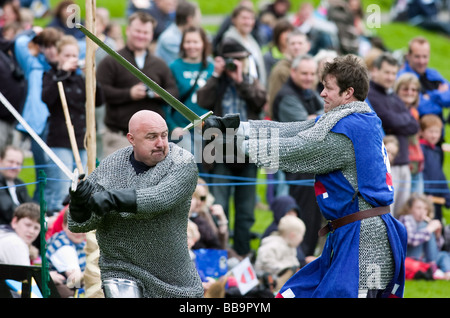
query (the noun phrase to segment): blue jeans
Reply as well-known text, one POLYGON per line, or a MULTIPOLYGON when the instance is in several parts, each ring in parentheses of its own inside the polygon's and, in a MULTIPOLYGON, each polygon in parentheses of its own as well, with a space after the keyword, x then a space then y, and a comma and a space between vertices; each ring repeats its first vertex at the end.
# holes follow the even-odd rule
POLYGON ((253 225, 255 220, 254 211, 256 200, 256 182, 251 180, 245 181, 221 178, 216 175, 221 175, 246 178, 256 179, 257 175, 257 167, 253 164, 241 164, 241 168, 237 168, 231 165, 223 163, 215 163, 211 173, 217 176, 211 176, 211 185, 209 188, 211 193, 215 198, 215 203, 222 205, 228 218, 229 203, 230 199, 234 194, 235 217, 234 224, 233 249, 240 255, 247 255, 250 251, 250 246, 251 234, 250 230, 253 225), (237 183, 240 182, 245 182, 249 185, 223 185, 215 186, 216 183, 237 183))
MULTIPOLYGON (((450 272, 450 254, 446 251, 440 251, 437 244, 435 235, 433 232, 429 240, 417 246, 407 246, 407 256, 411 257, 415 259, 424 261, 425 262, 434 262, 437 266, 440 269, 444 272, 450 272)), ((419 226, 419 228, 423 228, 427 226, 427 222, 422 222, 419 226)))
MULTIPOLYGON (((46 192, 47 210, 50 212, 60 211, 63 207, 62 203, 69 193, 69 189, 71 185, 71 182, 61 169, 47 156, 49 167, 47 175, 48 181, 47 179, 46 192)), ((60 160, 72 171, 76 168, 76 163, 71 149, 67 148, 50 148, 60 160)), ((80 149, 79 151, 84 171, 87 163, 87 151, 84 149, 80 149)))

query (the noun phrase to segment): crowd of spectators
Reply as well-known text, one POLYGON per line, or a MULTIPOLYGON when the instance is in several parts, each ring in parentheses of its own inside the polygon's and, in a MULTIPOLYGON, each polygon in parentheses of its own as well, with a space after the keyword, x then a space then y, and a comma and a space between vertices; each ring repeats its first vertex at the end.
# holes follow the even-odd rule
MULTIPOLYGON (((427 39, 419 36, 409 41, 407 54, 400 57, 387 50, 380 39, 372 36, 365 26, 363 9, 360 0, 328 0, 315 7, 309 1, 294 9, 289 0, 274 0, 259 9, 250 1, 243 0, 225 17, 213 35, 202 28, 201 9, 194 1, 176 0, 129 0, 126 12, 127 24, 122 26, 111 18, 106 8, 97 8, 96 17, 97 36, 163 88, 200 116, 211 110, 217 117, 239 112, 241 121, 260 119, 280 121, 302 121, 314 119, 323 113, 320 74, 323 64, 339 55, 356 54, 367 66, 371 75, 370 91, 366 101, 381 119, 396 197, 390 213, 404 222, 412 239, 409 258, 431 264, 436 278, 450 279, 450 265, 446 253, 450 249, 441 207, 450 208, 450 194, 443 169, 444 152, 450 150, 444 139, 447 121, 442 110, 450 105, 450 83, 436 70, 428 67, 433 52, 427 39), (428 215, 413 213, 416 195, 429 206, 428 215), (434 249, 432 253, 417 246, 427 243, 434 249)), ((229 268, 249 256, 260 273, 261 280, 272 293, 278 286, 268 282, 267 273, 280 282, 320 254, 322 246, 317 234, 324 221, 316 202, 312 182, 314 175, 288 173, 280 170, 266 177, 279 182, 267 186, 266 198, 259 197, 256 190, 257 168, 252 162, 209 162, 201 157, 198 163, 201 178, 192 199, 189 230, 189 249, 221 249, 227 251, 229 268), (255 218, 255 206, 266 201, 274 215, 274 220, 262 237, 251 231, 255 218), (251 242, 255 237, 262 238, 260 249, 251 249, 251 242), (231 202, 234 208, 233 226, 229 225, 231 202)), ((0 18, 0 91, 33 129, 72 170, 76 165, 62 111, 57 82, 63 83, 83 166, 87 161, 83 138, 86 130, 84 64, 87 38, 78 29, 70 27, 73 17, 67 9, 74 1, 64 0, 52 9, 47 1, 2 0, 0 18), (50 15, 48 26, 36 27, 32 19, 50 15)), ((39 202, 38 192, 29 197, 18 176, 24 160, 24 151, 32 155, 37 172, 44 169, 51 178, 46 186, 48 234, 49 258, 53 278, 63 296, 74 297, 73 287, 82 287, 82 272, 85 267, 84 236, 76 237, 68 229, 64 220, 69 184, 39 145, 5 108, 0 107, 0 198, 0 263, 12 263, 11 248, 5 249, 14 231, 29 247, 42 248, 36 239, 36 216, 21 216, 20 208, 24 203, 39 202), (35 226, 32 237, 17 231, 20 218, 29 217, 35 226)), ((195 138, 181 129, 189 123, 160 97, 99 48, 96 52, 97 86, 96 108, 98 160, 129 144, 126 137, 130 117, 141 108, 156 111, 166 119, 172 142, 188 145, 197 158, 195 138)), ((436 1, 407 1, 396 1, 393 11, 397 20, 406 21, 448 34, 448 25, 434 18, 436 1)), ((36 252, 27 252, 31 260, 20 265, 37 263, 36 252)), ((204 279, 205 289, 213 288, 209 277, 204 279)), ((25 250, 22 243, 16 253, 25 250)))

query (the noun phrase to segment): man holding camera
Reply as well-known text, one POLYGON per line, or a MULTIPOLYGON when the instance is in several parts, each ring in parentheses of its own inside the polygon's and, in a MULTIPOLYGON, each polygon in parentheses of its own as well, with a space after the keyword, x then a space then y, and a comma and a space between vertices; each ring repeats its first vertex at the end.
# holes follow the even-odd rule
MULTIPOLYGON (((105 116, 106 131, 103 137, 103 156, 105 157, 118 149, 129 145, 126 135, 128 131, 128 123, 132 115, 140 110, 150 110, 156 112, 165 118, 164 108, 166 104, 164 100, 147 87, 132 74, 110 56, 106 56, 98 66, 97 73, 97 79, 101 83, 106 103, 105 116)), ((148 48, 153 38, 155 20, 150 15, 144 12, 136 12, 129 17, 126 33, 126 46, 117 52, 138 68, 146 75, 171 94, 177 98, 178 90, 174 79, 170 70, 165 62, 151 53, 148 48)))
MULTIPOLYGON (((241 120, 259 119, 266 100, 266 90, 257 79, 249 75, 249 59, 250 53, 236 40, 232 38, 224 38, 219 51, 220 55, 215 58, 213 75, 202 88, 197 91, 197 101, 199 106, 213 111, 216 116, 239 113, 241 120)), ((250 251, 250 229, 254 221, 254 213, 256 189, 254 184, 234 187, 235 210, 236 210, 234 233, 234 248, 239 255, 247 255, 250 251)), ((239 161, 235 157, 232 163, 229 158, 225 159, 216 155, 213 162, 208 162, 206 168, 213 174, 249 178, 256 178, 257 168, 253 163, 239 161)), ((216 186, 211 188, 211 192, 215 198, 217 203, 222 205, 228 215, 228 205, 232 192, 232 187, 226 186, 216 186)), ((210 179, 212 183, 222 183, 228 181, 214 177, 210 179)))

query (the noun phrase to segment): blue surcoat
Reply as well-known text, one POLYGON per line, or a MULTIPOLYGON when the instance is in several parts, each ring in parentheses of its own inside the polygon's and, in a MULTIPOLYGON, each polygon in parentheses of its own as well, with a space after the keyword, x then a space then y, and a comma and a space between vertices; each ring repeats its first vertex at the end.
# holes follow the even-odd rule
MULTIPOLYGON (((358 201, 361 197, 374 207, 387 206, 393 203, 393 190, 388 157, 382 139, 381 122, 374 112, 369 113, 354 113, 341 119, 330 131, 345 135, 352 141, 355 153, 358 188, 357 192, 340 170, 321 175, 315 175, 315 189, 317 202, 325 218, 329 220, 333 220, 359 211, 359 205, 358 201)), ((319 258, 307 265, 290 278, 280 290, 277 297, 282 298, 294 297, 298 298, 309 297, 345 297, 354 298, 358 297, 359 281, 359 259, 360 227, 361 221, 356 221, 337 229, 328 235, 322 254, 319 258)), ((394 277, 383 293, 382 297, 403 297, 405 273, 404 264, 406 248, 406 232, 404 226, 389 213, 381 216, 386 226, 388 238, 394 260, 394 277)))

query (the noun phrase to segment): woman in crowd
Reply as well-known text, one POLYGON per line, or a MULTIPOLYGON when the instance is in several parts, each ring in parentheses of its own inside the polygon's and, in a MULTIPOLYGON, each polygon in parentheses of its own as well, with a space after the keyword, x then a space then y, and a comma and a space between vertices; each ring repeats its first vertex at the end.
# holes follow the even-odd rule
MULTIPOLYGON (((396 93, 404 103, 416 120, 419 121, 419 113, 417 109, 419 101, 420 83, 418 78, 413 73, 405 73, 396 80, 394 88, 396 93)), ((424 157, 419 141, 419 135, 416 134, 409 137, 409 154, 411 174, 411 193, 423 193, 424 189, 423 177, 424 157)))
MULTIPOLYGON (((183 32, 182 39, 180 46, 180 57, 169 65, 176 82, 179 91, 180 101, 195 113, 200 116, 208 111, 197 104, 197 97, 196 92, 200 87, 204 86, 207 80, 212 74, 214 70, 214 64, 208 59, 210 54, 210 46, 205 31, 200 27, 189 27, 183 32)), ((178 141, 183 134, 183 128, 187 126, 190 122, 178 112, 169 109, 170 115, 168 119, 169 128, 172 132, 171 138, 178 141)))

